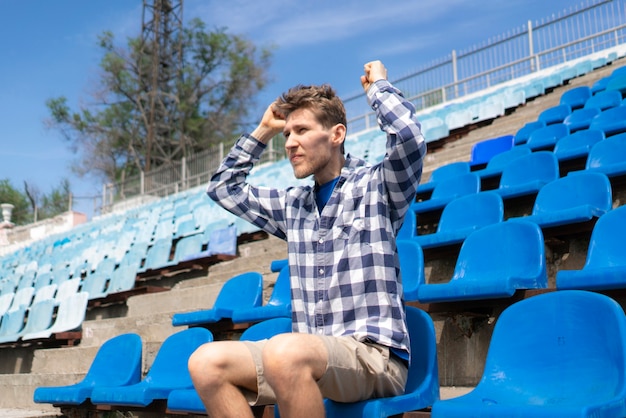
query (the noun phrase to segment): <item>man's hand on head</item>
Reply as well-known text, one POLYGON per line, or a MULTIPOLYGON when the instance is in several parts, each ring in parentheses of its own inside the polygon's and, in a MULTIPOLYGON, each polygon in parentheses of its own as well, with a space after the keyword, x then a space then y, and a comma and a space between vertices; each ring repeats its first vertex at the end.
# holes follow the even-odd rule
POLYGON ((251 136, 263 143, 266 143, 278 134, 282 133, 284 127, 286 122, 283 114, 278 109, 276 102, 271 103, 265 111, 261 121, 257 127, 251 134, 251 136))
POLYGON ((376 81, 383 79, 387 80, 387 71, 385 67, 381 61, 378 60, 369 62, 364 65, 364 72, 365 74, 360 77, 363 88, 367 92, 370 86, 376 81))

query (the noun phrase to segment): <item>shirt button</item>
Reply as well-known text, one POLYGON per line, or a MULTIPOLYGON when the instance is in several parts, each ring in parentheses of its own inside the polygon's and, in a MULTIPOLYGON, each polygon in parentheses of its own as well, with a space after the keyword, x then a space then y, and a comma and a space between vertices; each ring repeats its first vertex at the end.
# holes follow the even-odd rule
POLYGON ((318 241, 319 244, 323 244, 324 240, 323 238, 320 238, 318 241))
POLYGON ((324 274, 324 269, 322 268, 319 269, 319 274, 322 275, 324 274))
POLYGON ((324 329, 320 328, 317 330, 318 334, 322 335, 323 334, 323 330, 324 329))

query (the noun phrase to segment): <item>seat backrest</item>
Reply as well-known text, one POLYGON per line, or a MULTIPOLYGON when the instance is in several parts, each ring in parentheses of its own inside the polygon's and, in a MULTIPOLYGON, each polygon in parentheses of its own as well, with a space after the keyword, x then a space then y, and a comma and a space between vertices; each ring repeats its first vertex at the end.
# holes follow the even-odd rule
POLYGON ((36 291, 34 298, 32 303, 33 305, 41 301, 46 300, 53 300, 57 291, 58 286, 55 284, 48 284, 50 285, 43 286, 36 291))
POLYGON ((15 310, 21 309, 23 307, 27 307, 31 305, 34 293, 34 287, 25 287, 25 288, 18 289, 13 298, 12 303, 8 310, 9 312, 15 310))
POLYGON ((8 292, 0 294, 0 319, 4 313, 8 311, 12 303, 15 293, 11 292, 8 292))
POLYGON ((435 182, 439 182, 448 179, 453 178, 459 175, 469 173, 470 171, 470 167, 468 162, 453 162, 441 166, 435 169, 431 174, 430 181, 435 182))
POLYGON ((555 123, 536 130, 531 133, 526 143, 527 146, 533 150, 549 148, 553 147, 559 139, 569 134, 569 130, 568 126, 562 123, 555 123))
POLYGON ((54 299, 46 299, 34 303, 29 310, 26 324, 21 334, 24 334, 43 331, 47 329, 51 326, 53 320, 53 316, 56 306, 54 299))
POLYGON ((549 182, 559 177, 559 170, 558 161, 553 152, 547 151, 539 151, 514 159, 503 169, 499 185, 500 189, 504 189, 538 181, 549 182))
POLYGON ((172 238, 162 238, 155 241, 153 245, 149 248, 146 254, 145 266, 143 267, 146 269, 156 269, 165 266, 169 260, 171 254, 172 242, 172 238))
POLYGON ((288 264, 282 268, 279 273, 275 282, 273 291, 267 303, 269 305, 283 306, 291 304, 291 294, 290 271, 288 264))
POLYGON ((58 289, 55 298, 59 303, 66 298, 70 297, 76 294, 81 284, 81 278, 72 278, 74 279, 69 279, 62 282, 58 285, 58 289))
POLYGON ((415 212, 411 210, 408 210, 405 215, 402 226, 398 232, 396 238, 397 240, 404 239, 410 239, 416 236, 417 232, 417 216, 415 212))
POLYGON ((137 383, 141 380, 142 364, 142 341, 140 335, 133 333, 129 333, 116 336, 104 342, 98 350, 94 359, 82 383, 89 386, 116 387, 137 383))
POLYGON ((213 230, 209 237, 208 250, 209 254, 236 255, 237 249, 237 228, 233 225, 227 227, 213 230))
POLYGON ((437 232, 444 232, 473 229, 477 229, 495 223, 503 221, 504 209, 502 198, 496 193, 486 191, 475 194, 460 197, 448 203, 442 212, 438 226, 437 232))
POLYGON ((585 168, 588 169, 596 169, 615 164, 622 164, 626 163, 626 133, 623 133, 609 137, 597 143, 590 149, 585 168))
POLYGON ((61 332, 70 331, 80 327, 83 322, 86 315, 86 311, 89 298, 89 294, 86 292, 78 292, 61 300, 58 307, 57 315, 52 328, 54 333, 61 332))
POLYGON ((626 318, 621 307, 609 297, 597 293, 575 290, 562 290, 532 297, 516 303, 505 309, 498 319, 493 332, 481 381, 479 387, 491 387, 491 392, 504 397, 514 396, 526 398, 535 405, 566 402, 573 399, 577 405, 584 405, 590 401, 597 402, 602 399, 612 399, 624 389, 626 365, 626 318))
POLYGON ((537 120, 528 122, 521 128, 516 132, 514 142, 515 145, 520 145, 526 143, 531 133, 537 129, 546 126, 545 122, 537 120))
POLYGON ((617 106, 603 111, 593 118, 589 126, 590 129, 599 129, 603 131, 607 137, 626 131, 626 106, 617 106))
POLYGON ((188 371, 187 364, 188 360, 191 355, 200 345, 213 341, 213 335, 209 330, 199 327, 194 327, 175 333, 166 338, 157 353, 150 369, 145 377, 144 381, 157 385, 164 385, 168 387, 192 387, 192 382, 188 371))
POLYGON ((584 108, 597 108, 602 111, 619 106, 621 103, 622 98, 619 91, 608 91, 604 90, 595 94, 586 101, 584 108))
POLYGON ((559 139, 556 144, 553 151, 558 160, 560 156, 569 154, 575 151, 582 154, 588 154, 592 147, 598 142, 606 138, 603 131, 595 129, 584 129, 570 134, 559 139))
POLYGON ((445 199, 458 198, 458 197, 473 193, 478 193, 480 190, 480 179, 478 175, 474 173, 465 173, 467 174, 462 174, 455 177, 438 182, 433 191, 430 199, 438 199, 442 198, 445 199))
POLYGON ((404 300, 411 301, 417 300, 417 294, 419 286, 425 284, 424 260, 422 248, 415 240, 397 240, 396 242, 400 266, 402 282, 404 294, 404 300))
POLYGON ((519 157, 530 154, 532 152, 530 148, 521 145, 519 146, 514 146, 509 150, 502 153, 496 155, 491 159, 487 165, 487 168, 491 170, 501 170, 513 160, 519 157))
POLYGON ((213 306, 213 310, 219 308, 233 310, 235 307, 242 306, 247 308, 253 306, 261 306, 262 301, 263 279, 262 275, 257 272, 246 272, 241 274, 234 276, 225 282, 220 291, 213 306))
POLYGON ((406 310, 407 322, 412 355, 408 373, 407 383, 405 387, 405 393, 415 392, 419 387, 429 387, 427 391, 431 393, 433 400, 438 398, 439 394, 439 383, 435 332, 433 322, 429 315, 422 310, 417 308, 408 306, 406 310))
POLYGON ((25 320, 27 311, 27 307, 22 305, 18 308, 9 311, 4 314, 0 323, 0 336, 5 336, 18 334, 23 328, 25 324, 25 320))
POLYGON ((589 206, 594 208, 599 211, 604 212, 611 210, 613 201, 611 184, 607 176, 601 173, 587 172, 586 171, 559 178, 543 186, 539 191, 536 198, 532 212, 533 215, 538 215, 560 211, 582 206, 589 206))
POLYGON ((471 233, 462 244, 451 281, 458 280, 484 282, 494 280, 499 282, 516 279, 534 283, 538 289, 542 283, 547 284, 546 265, 544 243, 542 231, 537 224, 522 220, 511 220, 486 226, 471 233))
POLYGON ((188 257, 192 256, 201 252, 203 244, 203 238, 201 234, 197 234, 189 236, 180 239, 176 245, 174 259, 177 262, 183 261, 188 257))
POLYGON ((259 341, 257 340, 267 339, 279 334, 292 332, 292 318, 279 317, 281 318, 273 318, 254 324, 243 332, 240 339, 246 341, 259 341))
POLYGON ((593 118, 601 112, 599 108, 582 108, 574 111, 563 120, 563 124, 565 124, 569 129, 570 133, 577 131, 581 129, 585 129, 589 127, 593 118))
POLYGON ((495 156, 511 149, 514 143, 514 135, 506 135, 481 141, 473 145, 471 151, 470 164, 471 166, 489 163, 490 160, 495 156))
POLYGON ((539 114, 537 119, 546 123, 546 125, 550 125, 563 122, 563 121, 572 111, 572 107, 568 104, 559 104, 559 105, 548 108, 544 110, 539 114))
POLYGON ((599 218, 595 225, 590 239, 587 257, 584 268, 596 268, 620 266, 626 266, 626 233, 626 206, 621 206, 606 213, 599 218))
POLYGON ((591 88, 588 86, 580 86, 578 87, 572 88, 564 92, 561 96, 560 100, 560 104, 567 104, 573 109, 582 108, 586 102, 592 95, 591 88))

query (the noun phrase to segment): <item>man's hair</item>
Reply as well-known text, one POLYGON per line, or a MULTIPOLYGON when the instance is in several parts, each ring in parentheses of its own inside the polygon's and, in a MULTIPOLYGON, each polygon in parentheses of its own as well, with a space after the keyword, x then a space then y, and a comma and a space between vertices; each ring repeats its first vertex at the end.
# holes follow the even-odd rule
POLYGON ((279 97, 277 101, 278 110, 287 118, 293 111, 304 108, 310 110, 315 116, 320 124, 326 128, 330 128, 338 124, 342 124, 347 127, 347 120, 345 108, 343 103, 331 86, 327 84, 318 86, 312 85, 298 85, 290 89, 279 97))

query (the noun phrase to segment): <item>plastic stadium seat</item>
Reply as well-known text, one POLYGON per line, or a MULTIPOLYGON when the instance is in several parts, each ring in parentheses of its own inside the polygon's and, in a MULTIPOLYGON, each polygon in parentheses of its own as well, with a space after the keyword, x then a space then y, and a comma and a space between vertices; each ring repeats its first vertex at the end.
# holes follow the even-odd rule
POLYGON ((233 310, 231 316, 233 323, 256 322, 279 317, 291 318, 291 294, 290 271, 288 265, 281 269, 275 283, 274 288, 268 302, 264 305, 256 307, 241 308, 233 310))
POLYGON ((585 109, 592 108, 597 108, 602 111, 616 107, 620 106, 622 98, 620 93, 617 91, 605 91, 600 92, 596 93, 590 98, 586 102, 584 106, 585 109))
MULTIPOLYGON (((246 341, 255 341, 270 338, 275 335, 286 333, 290 333, 292 329, 291 319, 287 318, 274 318, 253 325, 243 332, 240 339, 246 341)), ((206 414, 206 411, 198 394, 195 389, 175 389, 168 395, 167 406, 168 411, 179 412, 206 414)))
POLYGON ((17 342, 23 335, 43 331, 49 328, 53 319, 53 315, 56 305, 53 299, 47 299, 35 303, 26 311, 21 314, 22 322, 26 319, 26 324, 18 329, 16 327, 13 333, 3 333, 0 336, 0 343, 13 342, 17 342))
POLYGON ((559 104, 559 105, 548 108, 542 111, 538 116, 537 120, 542 121, 546 124, 546 126, 563 122, 566 117, 571 114, 572 110, 569 104, 559 104))
POLYGON ((619 133, 626 132, 626 105, 605 110, 593 118, 589 127, 591 129, 598 129, 603 131, 607 137, 618 134, 619 133))
POLYGON ((19 309, 26 308, 31 305, 33 297, 35 292, 33 287, 26 287, 16 291, 12 300, 12 302, 8 310, 8 312, 19 309))
POLYGON ((213 341, 213 335, 209 330, 197 327, 184 330, 169 336, 160 347, 148 372, 141 382, 132 385, 111 387, 107 386, 94 386, 91 396, 91 402, 96 405, 119 405, 141 407, 145 407, 157 400, 166 400, 171 391, 177 389, 192 389, 193 385, 187 366, 188 359, 195 350, 203 344, 213 341))
POLYGON ((432 193, 430 199, 419 202, 415 202, 411 204, 411 210, 418 214, 441 209, 451 201, 461 196, 480 192, 480 180, 479 176, 473 173, 468 173, 438 182, 432 193))
POLYGON ((185 313, 177 313, 172 316, 172 323, 174 326, 207 324, 217 322, 225 318, 231 318, 232 313, 236 310, 256 307, 260 307, 262 303, 263 281, 262 275, 257 272, 247 272, 235 276, 226 281, 222 287, 216 299, 212 309, 194 311, 185 313))
POLYGON ((443 120, 437 117, 429 117, 420 121, 423 135, 425 139, 426 143, 436 141, 440 139, 445 138, 450 135, 449 129, 443 120))
POLYGON ((531 215, 520 219, 536 223, 543 228, 586 222, 598 218, 613 208, 612 190, 611 184, 607 176, 601 173, 583 171, 574 175, 569 175, 555 180, 543 186, 537 195, 531 215))
POLYGON ((404 301, 416 301, 418 288, 425 283, 424 258, 422 248, 415 240, 396 240, 399 259, 404 297, 404 301))
POLYGON ((406 240, 414 238, 417 234, 417 217, 414 211, 408 210, 405 215, 402 226, 398 232, 396 238, 398 240, 406 240))
POLYGON ((577 158, 587 158, 588 155, 592 147, 597 143, 605 139, 604 132, 596 129, 587 129, 583 130, 577 131, 558 140, 553 151, 558 160, 561 161, 577 158))
POLYGON ((327 418, 371 418, 396 416, 411 411, 423 409, 432 405, 439 399, 439 381, 436 346, 436 339, 433 321, 427 313, 417 308, 408 306, 406 310, 407 320, 411 346, 411 360, 408 372, 408 377, 404 394, 393 397, 375 399, 353 403, 342 403, 326 400, 325 403, 327 418))
POLYGON ((109 286, 107 290, 107 294, 116 293, 126 291, 134 288, 137 276, 138 268, 138 264, 120 264, 116 270, 112 274, 109 286))
POLYGON ((525 144, 529 138, 531 133, 538 129, 546 126, 545 122, 536 120, 538 121, 532 121, 528 122, 521 128, 516 132, 514 141, 514 145, 518 145, 525 144))
POLYGON ((0 324, 0 339, 13 342, 17 340, 17 336, 21 335, 21 332, 24 326, 27 310, 26 306, 21 306, 18 308, 7 312, 2 316, 0 324))
POLYGON ((414 238, 417 243, 423 248, 430 248, 462 243, 467 236, 474 231, 482 227, 503 221, 504 209, 502 198, 496 193, 486 191, 461 197, 460 197, 447 204, 443 210, 435 233, 429 234, 419 235, 414 238))
POLYGON ((553 417, 626 417, 626 318, 622 309, 616 302, 607 296, 590 292, 570 290, 547 293, 518 302, 505 309, 498 319, 493 332, 482 377, 475 389, 463 396, 434 402, 431 413, 432 418, 553 417))
POLYGON ((564 119, 563 124, 567 126, 570 133, 589 128, 591 122, 595 116, 601 113, 600 109, 591 107, 586 109, 582 108, 574 111, 564 119))
POLYGON ((447 283, 427 284, 419 287, 418 300, 423 303, 511 297, 517 289, 534 289, 547 287, 547 277, 543 233, 537 224, 521 220, 514 220, 488 225, 470 234, 462 244, 451 280, 447 283))
POLYGON ((474 171, 473 173, 479 175, 482 179, 501 175, 503 170, 510 162, 519 157, 531 154, 531 149, 524 145, 517 145, 519 146, 514 146, 509 150, 496 155, 491 158, 484 169, 474 171))
POLYGON ((175 265, 186 260, 192 259, 194 255, 199 253, 202 251, 203 243, 203 236, 200 234, 196 234, 181 238, 177 243, 174 252, 174 257, 173 261, 175 265))
POLYGON ((543 185, 558 178, 559 176, 559 170, 558 161, 553 152, 547 151, 538 151, 515 159, 508 164, 503 170, 500 179, 499 186, 495 191, 499 193, 504 199, 532 194, 536 194, 543 185))
POLYGON ((601 172, 610 177, 620 176, 626 174, 626 133, 622 133, 605 139, 599 142, 592 147, 587 158, 585 169, 589 171, 594 171, 601 172))
POLYGON ((564 123, 556 123, 537 129, 531 133, 525 145, 533 151, 544 150, 552 150, 559 139, 569 134, 569 128, 564 123))
POLYGON ((8 311, 10 307, 14 297, 14 293, 12 292, 6 292, 8 293, 4 293, 0 294, 0 318, 8 311))
POLYGON ((471 150, 470 165, 472 167, 489 163, 492 157, 501 153, 509 150, 513 147, 514 141, 514 135, 506 135, 481 141, 473 145, 471 150))
POLYGON ((586 102, 592 95, 591 88, 587 86, 580 86, 568 90, 564 92, 561 96, 559 104, 569 105, 573 112, 576 109, 583 108, 586 102))
POLYGON ((152 246, 148 250, 146 254, 145 265, 138 271, 143 272, 153 270, 173 265, 173 263, 170 259, 172 247, 172 238, 161 238, 154 242, 152 246))
POLYGON ((620 75, 612 76, 606 86, 605 91, 617 91, 623 96, 621 97, 626 97, 626 74, 622 74, 620 75))
POLYGON ((131 333, 116 336, 104 342, 97 352, 84 378, 79 382, 73 385, 50 387, 37 387, 34 392, 34 403, 49 403, 57 405, 80 405, 91 397, 92 390, 97 386, 110 387, 115 387, 132 385, 140 382, 141 378, 142 358, 142 342, 139 335, 131 333))
POLYGON ((619 289, 626 288, 626 253, 624 249, 626 245, 626 206, 621 206, 608 212, 600 217, 594 227, 590 240, 585 264, 581 270, 561 270, 556 272, 556 285, 558 289, 619 289))
POLYGON ((468 126, 472 124, 473 122, 472 112, 467 108, 462 108, 450 112, 446 114, 445 119, 445 123, 450 131, 468 126))
POLYGON ((470 173, 470 166, 468 162, 453 162, 438 167, 432 171, 428 182, 424 183, 418 185, 417 193, 429 192, 433 191, 437 184, 442 181, 448 179, 464 174, 470 173))
POLYGON ((591 89, 592 94, 596 95, 595 94, 606 90, 606 86, 610 80, 610 76, 606 77, 601 78, 592 84, 591 89))
POLYGON ((57 312, 52 325, 48 328, 34 332, 26 333, 22 335, 22 340, 48 338, 53 334, 63 332, 76 330, 81 326, 85 318, 89 294, 86 292, 79 292, 63 299, 59 303, 57 312))

